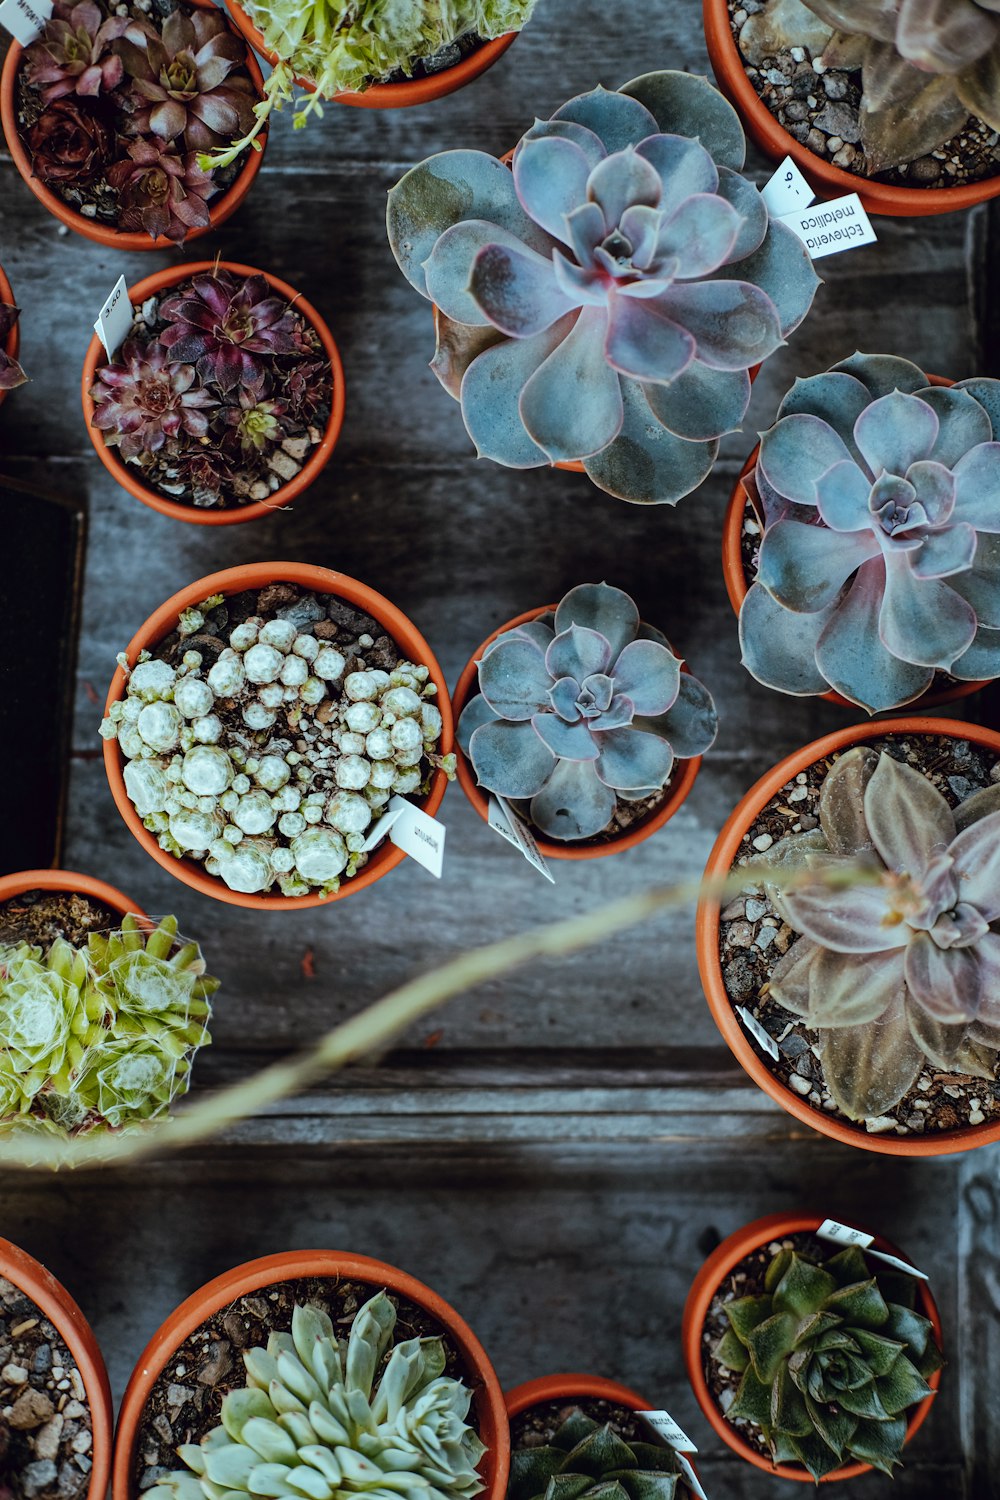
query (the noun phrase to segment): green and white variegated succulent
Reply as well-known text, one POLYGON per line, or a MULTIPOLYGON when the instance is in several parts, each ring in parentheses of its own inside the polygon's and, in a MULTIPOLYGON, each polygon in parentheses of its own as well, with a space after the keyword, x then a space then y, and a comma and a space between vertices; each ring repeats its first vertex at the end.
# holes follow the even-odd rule
POLYGON ((742 176, 746 142, 736 113, 707 80, 676 72, 656 72, 633 80, 616 93, 600 88, 567 102, 550 120, 537 120, 515 148, 511 170, 488 154, 469 150, 444 151, 411 169, 389 193, 388 234, 396 259, 413 287, 438 308, 438 350, 432 368, 457 400, 479 455, 516 469, 580 459, 595 485, 629 502, 673 504, 700 485, 713 466, 720 436, 740 427, 749 402, 751 369, 775 351, 806 316, 819 283, 807 251, 786 226, 771 221, 758 190, 742 176))
POLYGON ((271 1333, 267 1347, 244 1354, 248 1386, 229 1392, 222 1405, 222 1425, 209 1432, 199 1445, 185 1445, 177 1451, 189 1469, 165 1476, 148 1494, 150 1500, 235 1500, 245 1495, 283 1500, 342 1500, 362 1493, 372 1500, 465 1500, 484 1488, 476 1466, 487 1449, 467 1421, 472 1392, 460 1381, 445 1375, 445 1352, 440 1338, 414 1338, 391 1346, 397 1312, 387 1295, 381 1291, 358 1311, 344 1349, 327 1314, 311 1306, 295 1306, 291 1333, 271 1333))
POLYGON ((678 1500, 688 1492, 679 1486, 680 1466, 675 1452, 664 1443, 625 1441, 608 1423, 600 1424, 576 1407, 569 1412, 546 1445, 513 1449, 507 1500, 611 1500, 678 1500))
POLYGON ((861 745, 840 757, 825 777, 820 795, 820 829, 779 841, 764 858, 784 874, 766 892, 778 912, 800 936, 776 964, 770 979, 770 997, 820 1033, 819 1052, 825 1083, 840 1110, 854 1121, 884 1116, 909 1092, 926 1065, 994 1080, 1000 1047, 1000 784, 975 793, 953 809, 923 773, 889 755, 861 745), (853 868, 859 879, 831 879, 853 868), (783 878, 796 871, 796 884, 783 878))
POLYGON ((193 1054, 208 1041, 209 999, 219 982, 207 975, 198 945, 178 940, 176 918, 165 918, 152 932, 129 915, 113 933, 91 933, 83 949, 58 938, 47 950, 25 944, 0 949, 0 1130, 24 1125, 75 1133, 100 1127, 122 1128, 165 1113, 173 1099, 187 1091, 193 1054))
POLYGON ((915 1283, 912 1277, 870 1267, 860 1249, 851 1246, 822 1257, 786 1248, 776 1250, 766 1269, 763 1292, 723 1303, 730 1325, 711 1357, 743 1378, 726 1418, 751 1424, 762 1434, 776 1463, 803 1465, 816 1481, 853 1461, 868 1464, 890 1475, 901 1460, 909 1410, 932 1391, 927 1378, 943 1365, 930 1320, 915 1311, 915 1283))
POLYGON ((681 664, 660 632, 641 623, 635 603, 627 593, 603 583, 580 585, 569 592, 555 610, 503 633, 490 644, 479 663, 479 694, 470 700, 459 719, 458 740, 482 787, 516 803, 545 836, 567 841, 591 838, 609 826, 619 802, 644 801, 668 784, 676 758, 700 756, 714 741, 718 719, 710 692, 695 678, 681 671, 681 664))
POLYGON ((776 425, 762 436, 759 460, 747 487, 765 522, 756 578, 741 607, 740 636, 745 666, 766 685, 794 694, 822 693, 832 688, 872 713, 909 703, 930 688, 937 670, 966 681, 1000 676, 1000 380, 972 379, 953 387, 933 386, 920 368, 900 358, 856 354, 824 374, 797 382, 782 403, 776 425))

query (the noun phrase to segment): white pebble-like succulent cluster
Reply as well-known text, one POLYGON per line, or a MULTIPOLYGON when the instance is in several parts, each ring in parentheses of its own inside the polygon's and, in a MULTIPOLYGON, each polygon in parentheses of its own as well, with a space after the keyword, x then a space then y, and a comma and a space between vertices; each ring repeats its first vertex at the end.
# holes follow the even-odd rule
POLYGON ((217 659, 207 668, 201 652, 187 649, 178 668, 144 654, 128 676, 126 693, 101 724, 102 737, 116 738, 125 757, 124 786, 144 824, 172 854, 195 858, 236 892, 265 893, 276 885, 287 896, 333 892, 367 860, 362 848, 370 825, 393 796, 418 793, 435 764, 452 774, 453 758, 436 754, 443 724, 427 666, 402 661, 390 672, 368 667, 359 655, 374 643, 364 634, 348 654, 288 619, 254 617, 235 625, 217 659))

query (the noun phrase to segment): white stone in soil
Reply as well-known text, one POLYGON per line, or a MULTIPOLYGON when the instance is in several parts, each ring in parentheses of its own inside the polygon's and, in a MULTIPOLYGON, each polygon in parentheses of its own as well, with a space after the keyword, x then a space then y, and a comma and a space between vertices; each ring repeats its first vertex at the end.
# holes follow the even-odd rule
POLYGON ((126 791, 141 819, 165 810, 167 794, 167 781, 164 769, 147 760, 133 760, 124 765, 123 776, 126 791))
POLYGON ((198 745, 189 750, 184 757, 181 769, 181 779, 187 788, 198 795, 218 795, 227 790, 233 778, 233 765, 225 751, 214 745, 198 745))
POLYGON ((243 658, 244 669, 248 680, 256 684, 267 684, 275 681, 285 658, 282 653, 274 647, 263 643, 256 643, 246 652, 243 658))
POLYGON ((312 674, 326 681, 338 681, 343 674, 347 659, 334 647, 329 645, 322 645, 318 651, 312 663, 312 674))
POLYGON ((302 879, 314 885, 325 885, 337 877, 347 865, 348 852, 343 839, 337 831, 331 828, 312 827, 292 840, 290 848, 295 861, 295 867, 302 879))
POLYGON ((371 810, 365 798, 356 792, 348 790, 340 790, 330 799, 325 810, 326 821, 335 829, 344 834, 365 832, 371 821, 371 810))
POLYGON ((185 718, 195 720, 205 717, 210 713, 214 705, 214 694, 207 681, 191 676, 180 678, 174 693, 174 704, 185 718))
POLYGON ((176 675, 174 668, 164 661, 155 659, 137 664, 130 674, 128 681, 128 693, 149 702, 165 697, 172 690, 176 675))
POLYGON ((144 743, 157 752, 168 752, 177 746, 182 720, 181 714, 173 704, 161 701, 146 704, 141 712, 137 724, 137 730, 144 743))
POLYGON ((242 658, 233 650, 225 648, 209 671, 207 681, 214 694, 225 699, 237 697, 246 684, 246 675, 242 658))

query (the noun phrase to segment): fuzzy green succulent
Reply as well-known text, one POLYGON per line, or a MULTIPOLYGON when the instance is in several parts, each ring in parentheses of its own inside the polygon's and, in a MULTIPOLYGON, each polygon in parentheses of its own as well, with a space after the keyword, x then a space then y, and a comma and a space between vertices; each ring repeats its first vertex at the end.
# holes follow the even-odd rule
POLYGON ((0 949, 0 1129, 28 1124, 58 1131, 76 1132, 104 1126, 121 1129, 166 1111, 173 1099, 187 1091, 193 1054, 208 1041, 209 998, 219 983, 207 975, 198 945, 178 940, 176 918, 164 918, 154 930, 128 915, 111 933, 91 933, 83 949, 58 938, 47 950, 24 943, 0 949))
POLYGON ((513 1449, 507 1500, 676 1500, 681 1469, 676 1454, 666 1445, 650 1442, 628 1441, 615 1433, 610 1423, 600 1424, 577 1408, 569 1412, 546 1446, 513 1449))
POLYGON ((446 1354, 439 1338, 415 1338, 392 1344, 397 1312, 385 1292, 379 1292, 356 1313, 345 1348, 326 1312, 311 1306, 295 1306, 290 1333, 271 1333, 267 1346, 244 1353, 248 1385, 227 1394, 222 1407, 222 1425, 209 1432, 199 1445, 183 1445, 178 1451, 188 1470, 169 1474, 147 1493, 150 1500, 235 1500, 244 1495, 292 1500, 333 1500, 363 1493, 371 1500, 470 1500, 485 1487, 475 1467, 486 1450, 467 1418, 472 1393, 461 1381, 445 1375, 446 1354))
POLYGON ((730 1326, 711 1356, 720 1364, 742 1376, 736 1398, 725 1413, 729 1420, 746 1422, 760 1431, 776 1463, 802 1464, 816 1480, 854 1460, 891 1474, 898 1464, 906 1433, 908 1410, 931 1392, 927 1378, 943 1364, 929 1320, 915 1311, 915 1283, 910 1276, 871 1270, 860 1248, 848 1247, 828 1256, 807 1254, 785 1246, 777 1250, 766 1269, 763 1292, 724 1303, 730 1326))

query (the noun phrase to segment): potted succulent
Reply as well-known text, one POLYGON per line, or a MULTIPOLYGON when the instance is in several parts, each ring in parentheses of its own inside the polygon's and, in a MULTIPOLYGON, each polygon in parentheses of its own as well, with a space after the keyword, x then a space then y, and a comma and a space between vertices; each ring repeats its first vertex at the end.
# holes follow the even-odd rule
POLYGON ((368 1257, 320 1250, 278 1254, 247 1263, 207 1284, 179 1307, 155 1334, 133 1372, 122 1402, 116 1439, 112 1499, 203 1500, 219 1492, 261 1494, 261 1486, 316 1497, 344 1487, 383 1497, 432 1489, 445 1500, 504 1500, 509 1464, 508 1430, 501 1389, 485 1352, 470 1328, 440 1296, 408 1274, 368 1257), (176 1382, 178 1363, 195 1378, 191 1384, 176 1382))
POLYGON ((900 1255, 882 1236, 860 1236, 868 1245, 834 1243, 818 1234, 825 1222, 819 1216, 776 1214, 758 1220, 726 1238, 700 1269, 685 1304, 682 1335, 688 1375, 701 1409, 718 1436, 745 1461, 776 1476, 810 1483, 854 1479, 875 1468, 892 1476, 904 1448, 927 1417, 940 1380, 942 1331, 937 1307, 925 1281, 881 1260, 881 1254, 900 1255))
POLYGON ((20 311, 14 304, 10 284, 0 266, 0 405, 8 392, 26 381, 27 377, 18 362, 19 342, 18 316, 20 311))
POLYGON ((1000 907, 995 855, 1000 839, 1000 734, 956 721, 909 717, 849 728, 812 743, 777 765, 752 788, 730 816, 711 853, 706 875, 717 878, 752 861, 743 893, 720 909, 719 899, 703 898, 697 916, 698 964, 713 1017, 741 1065, 783 1108, 823 1133, 854 1146, 900 1155, 931 1155, 960 1151, 1000 1138, 1000 1019, 996 921, 1000 907))
POLYGON ((1000 193, 1000 157, 995 144, 1000 125, 1000 17, 992 0, 948 0, 940 5, 911 0, 772 0, 748 8, 729 0, 703 0, 708 51, 719 86, 737 108, 756 144, 778 162, 790 155, 819 191, 834 194, 858 192, 869 211, 895 215, 930 215, 968 208, 1000 193))
POLYGON ((585 858, 613 854, 640 842, 665 824, 691 790, 703 753, 714 741, 718 721, 711 694, 683 666, 660 631, 641 622, 635 602, 623 591, 602 583, 577 586, 559 604, 523 614, 491 634, 467 665, 456 687, 454 706, 461 752, 457 770, 464 790, 482 817, 488 817, 488 794, 510 800, 515 813, 530 825, 546 858, 585 858))
POLYGON ((219 982, 207 975, 199 946, 179 938, 174 916, 153 923, 105 883, 64 871, 31 871, 0 879, 0 1135, 28 1129, 72 1136, 96 1130, 128 1130, 167 1113, 172 1102, 187 1091, 194 1055, 209 1039, 210 998, 219 982))
POLYGON ((294 9, 289 0, 226 0, 227 10, 246 39, 272 67, 255 129, 232 149, 245 149, 274 109, 291 101, 296 85, 307 94, 296 106, 295 124, 303 126, 322 113, 325 100, 376 110, 420 105, 456 91, 489 69, 513 42, 534 8, 535 0, 461 0, 447 7, 420 5, 388 6, 381 0, 366 0, 360 5, 338 0, 331 7, 316 3, 294 9))
POLYGON ((0 1317, 4 1318, 6 1360, 0 1375, 0 1486, 6 1495, 32 1495, 41 1500, 104 1500, 111 1468, 113 1425, 113 1408, 107 1371, 93 1330, 65 1287, 41 1264, 21 1248, 0 1237, 0 1317), (58 1389, 61 1379, 68 1383, 64 1390, 58 1389))
POLYGON ((746 144, 735 112, 704 78, 659 71, 634 80, 615 93, 600 88, 567 102, 550 120, 536 122, 517 145, 510 168, 485 153, 460 149, 439 154, 411 169, 389 193, 388 232, 394 254, 407 279, 438 309, 438 351, 432 368, 460 407, 478 454, 515 469, 578 462, 597 486, 626 501, 672 504, 696 488, 711 470, 722 434, 740 427, 749 402, 751 374, 807 315, 819 282, 806 249, 787 226, 771 221, 758 190, 741 175, 746 144))
POLYGON ((650 1409, 648 1402, 627 1387, 605 1378, 573 1373, 555 1375, 525 1382, 505 1394, 511 1429, 511 1472, 507 1500, 537 1500, 537 1496, 565 1493, 586 1497, 616 1494, 654 1496, 659 1500, 689 1500, 693 1492, 686 1480, 685 1465, 691 1461, 682 1458, 636 1416, 650 1409))
POLYGON ((976 378, 950 387, 902 358, 856 354, 822 375, 796 381, 738 483, 725 527, 724 554, 730 596, 738 603, 743 661, 757 681, 795 695, 828 694, 873 713, 900 707, 933 693, 936 702, 970 692, 1000 674, 1000 444, 1000 381, 976 378))
POLYGON ((393 797, 410 797, 433 816, 454 773, 450 703, 439 666, 424 639, 402 612, 369 587, 332 570, 297 563, 261 563, 234 568, 204 578, 173 596, 141 627, 122 656, 110 688, 102 730, 107 775, 118 808, 140 843, 161 865, 196 890, 233 904, 270 910, 317 906, 365 888, 399 864, 404 855, 396 846, 364 847, 373 826, 393 797))
POLYGON ((200 262, 157 273, 128 289, 133 308, 133 328, 110 362, 96 333, 90 343, 82 372, 83 411, 96 453, 114 478, 134 496, 165 515, 198 524, 221 525, 253 520, 293 501, 308 488, 331 457, 343 421, 344 383, 340 355, 329 329, 314 307, 283 281, 253 267, 231 262, 200 262))
POLYGON ((136 3, 117 7, 104 0, 58 0, 39 37, 25 49, 15 43, 9 49, 0 80, 0 118, 14 165, 30 189, 53 215, 76 232, 116 250, 144 250, 199 237, 228 220, 244 198, 260 166, 263 137, 223 165, 213 166, 208 156, 250 130, 263 89, 262 73, 248 45, 210 0, 172 0, 157 11, 136 3))

